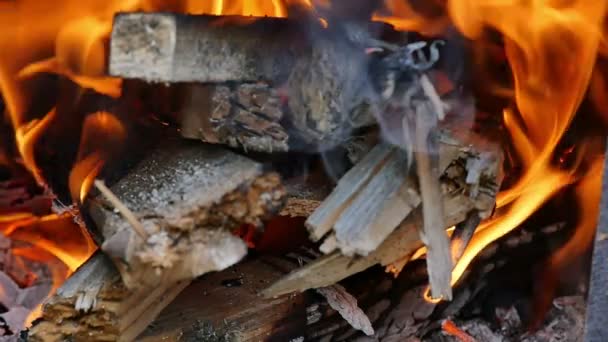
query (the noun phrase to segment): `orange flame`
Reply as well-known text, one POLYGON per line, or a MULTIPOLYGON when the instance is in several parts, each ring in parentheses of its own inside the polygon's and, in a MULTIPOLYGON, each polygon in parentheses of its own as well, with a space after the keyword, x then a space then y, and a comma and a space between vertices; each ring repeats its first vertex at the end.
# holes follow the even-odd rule
POLYGON ((84 122, 81 138, 77 161, 72 170, 69 177, 69 186, 73 200, 77 202, 83 202, 93 182, 112 152, 119 148, 126 138, 126 132, 123 126, 119 120, 111 114, 106 112, 98 112, 87 117, 84 122))
POLYGON ((408 31, 412 31, 431 36, 439 34, 445 30, 449 23, 449 19, 445 16, 440 16, 433 18, 426 17, 417 12, 408 1, 396 0, 384 0, 385 9, 374 14, 371 20, 389 23, 399 30, 408 31))
POLYGON ((598 213, 602 186, 603 160, 599 158, 594 161, 586 175, 576 187, 577 203, 579 210, 580 221, 573 237, 555 253, 551 257, 550 261, 552 269, 558 269, 566 264, 571 260, 575 259, 585 253, 592 244, 598 220, 598 213))
POLYGON ((600 44, 602 24, 607 7, 605 2, 571 1, 567 5, 559 1, 490 1, 454 0, 448 2, 450 14, 458 28, 471 39, 478 38, 483 27, 491 27, 504 34, 507 57, 512 69, 515 83, 515 101, 522 120, 520 125, 511 110, 505 110, 505 121, 526 172, 513 187, 499 194, 497 201, 498 216, 483 223, 453 271, 453 284, 457 281, 473 258, 487 245, 515 228, 560 189, 574 181, 572 173, 560 170, 551 164, 551 157, 558 143, 574 116, 587 89, 600 44))

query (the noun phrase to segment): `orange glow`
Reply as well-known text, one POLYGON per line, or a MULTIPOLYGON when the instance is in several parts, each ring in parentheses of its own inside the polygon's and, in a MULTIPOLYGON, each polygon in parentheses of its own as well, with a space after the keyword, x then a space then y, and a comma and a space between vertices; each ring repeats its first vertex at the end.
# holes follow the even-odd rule
POLYGON ((118 78, 108 77, 90 77, 76 74, 53 58, 28 65, 28 66, 21 70, 18 76, 23 79, 34 76, 39 73, 54 73, 68 78, 83 88, 88 89, 92 89, 98 93, 107 95, 112 97, 117 98, 121 95, 121 90, 122 80, 118 78))
POLYGON ((21 125, 15 128, 15 139, 24 164, 30 171, 39 184, 44 184, 43 178, 36 164, 34 152, 35 144, 45 130, 53 120, 56 114, 55 109, 53 109, 40 120, 36 119, 21 125))
MULTIPOLYGON (((563 188, 580 180, 576 174, 578 164, 570 170, 562 170, 552 162, 553 153, 575 114, 589 86, 593 69, 601 42, 606 42, 602 36, 602 26, 607 7, 606 2, 576 0, 567 2, 547 0, 534 1, 448 0, 447 7, 450 19, 461 32, 470 39, 481 41, 486 28, 494 29, 503 35, 507 59, 513 73, 515 107, 504 109, 504 122, 510 134, 513 146, 525 172, 514 185, 500 193, 497 198, 497 210, 495 216, 480 225, 465 252, 453 270, 452 285, 458 281, 475 256, 489 244, 516 228, 549 199, 563 188)), ((597 161, 590 172, 582 179, 580 187, 585 188, 586 196, 578 196, 588 219, 581 221, 575 237, 554 257, 554 261, 565 259, 569 253, 579 253, 589 246, 595 226, 590 220, 596 218, 598 197, 592 193, 590 184, 598 177, 601 161, 597 161)), ((591 94, 599 108, 603 106, 606 88, 604 78, 597 72, 591 85, 591 94)), ((426 18, 408 14, 407 18, 412 20, 403 27, 412 29, 421 24, 427 30, 438 26, 431 25, 426 18)), ((412 9, 405 5, 387 0, 394 13, 410 13, 412 9)), ((419 256, 424 250, 419 250, 414 256, 419 256)))
POLYGON ((442 322, 441 327, 443 331, 444 332, 449 335, 455 337, 458 341, 463 342, 476 342, 476 339, 471 336, 462 330, 463 329, 458 328, 454 322, 448 319, 447 319, 442 322))
MULTIPOLYGON (((22 214, 16 213, 0 216, 0 233, 15 241, 21 241, 29 243, 30 247, 11 248, 11 253, 16 256, 21 256, 30 260, 44 263, 51 274, 52 285, 51 294, 55 292, 68 276, 72 273, 93 254, 97 247, 84 227, 78 226, 71 215, 60 215, 52 214, 41 217, 37 217, 30 214, 22 214)), ((39 317, 42 305, 40 305, 29 314, 24 327, 29 326, 33 320, 39 317)))
MULTIPOLYGON (((37 217, 33 216, 27 219, 23 219, 16 221, 12 224, 7 226, 0 232, 11 239, 28 242, 45 250, 59 259, 73 272, 79 266, 94 252, 96 248, 94 243, 84 228, 73 223, 73 219, 69 214, 61 215, 50 214, 42 217, 37 217)), ((36 260, 35 255, 28 255, 29 258, 36 260)))

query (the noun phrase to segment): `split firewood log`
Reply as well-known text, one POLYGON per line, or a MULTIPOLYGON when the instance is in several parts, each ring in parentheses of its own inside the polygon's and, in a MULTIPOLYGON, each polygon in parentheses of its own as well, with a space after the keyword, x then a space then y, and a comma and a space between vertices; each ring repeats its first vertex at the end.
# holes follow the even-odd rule
POLYGON ((133 341, 154 319, 163 308, 167 305, 189 284, 190 280, 175 281, 168 279, 160 279, 158 283, 131 289, 126 287, 112 261, 102 253, 98 252, 74 273, 42 307, 42 316, 29 330, 28 340, 45 342, 54 341, 133 341))
POLYGON ((240 260, 247 253, 247 247, 241 239, 232 234, 231 230, 244 223, 261 226, 261 219, 277 213, 283 205, 285 192, 277 173, 263 172, 262 165, 217 146, 180 140, 166 142, 112 187, 111 192, 117 198, 108 200, 103 196, 97 196, 91 203, 90 214, 102 236, 102 248, 114 261, 126 286, 132 288, 148 284, 155 284, 163 278, 174 282, 194 278, 207 272, 226 268, 240 260))
MULTIPOLYGON (((424 245, 418 233, 423 225, 421 201, 417 183, 406 178, 405 173, 400 177, 394 175, 400 169, 392 165, 403 159, 402 151, 392 147, 380 145, 371 151, 341 179, 335 189, 307 220, 311 238, 316 241, 324 239, 321 249, 326 255, 293 272, 271 286, 264 293, 267 297, 330 285, 353 274, 360 272, 376 264, 386 266, 405 258, 424 245)), ((471 215, 478 215, 480 219, 490 217, 495 204, 495 197, 502 179, 502 152, 495 144, 475 138, 473 145, 444 134, 439 137, 439 166, 445 228, 471 220, 471 215)), ((437 270, 441 272, 451 272, 451 268, 437 270)))

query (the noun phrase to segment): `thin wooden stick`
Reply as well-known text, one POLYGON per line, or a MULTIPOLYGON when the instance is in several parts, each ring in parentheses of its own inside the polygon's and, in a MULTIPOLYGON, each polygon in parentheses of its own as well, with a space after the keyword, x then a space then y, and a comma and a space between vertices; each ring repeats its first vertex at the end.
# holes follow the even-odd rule
POLYGON ((104 196, 121 214, 139 236, 145 241, 148 241, 149 235, 145 230, 143 226, 136 217, 134 213, 127 207, 122 203, 118 197, 114 195, 112 191, 107 187, 103 181, 99 180, 95 180, 94 183, 95 186, 104 196))
POLYGON ((449 241, 445 231, 447 227, 445 223, 444 210, 440 185, 438 128, 438 122, 445 114, 442 107, 440 99, 430 81, 423 75, 420 79, 423 91, 426 96, 426 100, 416 106, 414 135, 415 145, 414 157, 416 162, 423 213, 423 225, 421 233, 421 239, 427 246, 427 264, 432 297, 450 300, 452 296, 451 285, 452 258, 450 251, 449 241))

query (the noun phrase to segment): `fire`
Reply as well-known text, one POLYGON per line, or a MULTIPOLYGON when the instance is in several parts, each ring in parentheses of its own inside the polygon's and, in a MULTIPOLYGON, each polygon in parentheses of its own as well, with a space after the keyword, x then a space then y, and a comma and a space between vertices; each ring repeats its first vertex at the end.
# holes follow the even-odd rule
MULTIPOLYGON (((504 35, 506 54, 513 73, 516 106, 522 120, 518 122, 512 110, 505 110, 505 122, 526 171, 515 185, 501 193, 497 199, 498 215, 483 224, 453 272, 453 282, 457 281, 475 255, 490 243, 514 229, 560 189, 576 180, 573 172, 559 169, 551 160, 558 143, 573 118, 588 87, 602 37, 601 30, 607 8, 605 2, 572 1, 567 5, 557 1, 462 1, 448 1, 449 14, 459 29, 471 39, 479 38, 482 28, 486 26, 496 29, 504 35)), ((593 201, 597 197, 588 193, 582 202, 593 201)), ((600 186, 588 191, 599 194, 600 186)))
MULTIPOLYGON (((605 103, 606 82, 600 73, 592 75, 598 52, 608 50, 602 36, 602 27, 607 5, 604 1, 574 0, 446 0, 443 13, 431 17, 422 14, 405 0, 385 0, 383 8, 373 14, 372 20, 387 22, 399 29, 417 31, 426 35, 440 34, 452 24, 465 36, 474 41, 481 41, 488 29, 502 34, 507 59, 513 75, 514 106, 504 109, 503 115, 515 149, 525 171, 516 184, 499 194, 497 215, 481 225, 466 251, 454 268, 452 279, 455 284, 475 256, 487 245, 515 228, 562 188, 576 182, 581 190, 580 205, 586 217, 594 217, 599 194, 597 183, 602 164, 597 160, 581 180, 576 168, 564 169, 553 162, 554 151, 573 118, 591 82, 591 95, 599 105, 605 103)), ((47 96, 49 75, 55 75, 54 84, 60 83, 77 99, 89 91, 111 99, 119 99, 122 94, 122 80, 106 76, 107 44, 114 14, 120 11, 172 11, 202 14, 287 17, 289 6, 297 5, 312 10, 328 7, 328 1, 294 0, 185 0, 165 1, 157 0, 61 1, 19 0, 0 3, 0 48, 11 53, 0 55, 0 90, 6 106, 6 115, 14 130, 14 139, 20 161, 42 187, 46 186, 45 174, 37 162, 36 153, 43 135, 70 109, 58 104, 41 110, 36 100, 47 96)), ((75 204, 84 202, 93 182, 116 150, 126 142, 127 130, 119 117, 105 109, 83 114, 78 152, 68 180, 70 193, 75 204)), ((18 212, 0 217, 0 225, 6 235, 28 241, 56 256, 73 271, 96 249, 82 226, 78 229, 61 224, 66 217, 53 214, 39 217, 30 213, 18 212), (40 232, 49 230, 53 223, 72 233, 65 241, 78 243, 57 243, 40 232)), ((561 263, 565 255, 573 251, 581 252, 590 242, 595 222, 585 220, 571 242, 555 256, 555 263, 561 263)), ((332 24, 319 17, 325 27, 332 24)), ((0 162, 7 157, 0 153, 0 162)))
POLYGON ((435 18, 429 18, 424 16, 415 10, 410 2, 399 0, 385 0, 384 5, 385 9, 373 14, 372 19, 375 21, 386 22, 392 25, 399 30, 418 32, 427 35, 435 35, 444 31, 450 22, 446 16, 439 16, 435 18))
POLYGON ((83 202, 96 176, 100 171, 105 161, 109 159, 112 151, 118 149, 123 144, 126 137, 125 129, 119 120, 111 114, 106 112, 99 112, 88 116, 84 121, 77 161, 72 170, 69 177, 69 185, 72 197, 76 201, 83 202))

